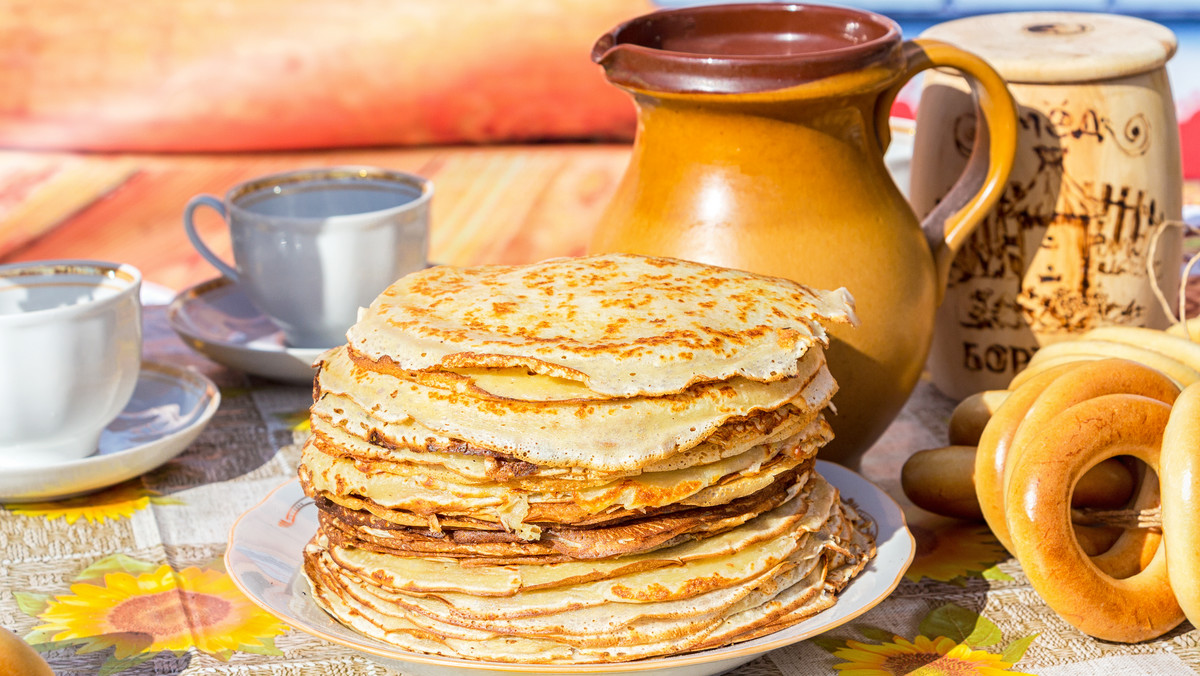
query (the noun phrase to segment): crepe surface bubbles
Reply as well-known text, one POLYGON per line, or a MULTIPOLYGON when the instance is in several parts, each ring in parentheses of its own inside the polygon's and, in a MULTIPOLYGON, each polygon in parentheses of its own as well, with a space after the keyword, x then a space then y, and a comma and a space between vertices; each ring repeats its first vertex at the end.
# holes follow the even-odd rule
POLYGON ((796 360, 812 347, 827 341, 823 323, 855 323, 852 302, 846 290, 816 291, 790 281, 674 259, 615 254, 600 256, 553 259, 531 266, 440 267, 407 276, 381 293, 347 335, 351 352, 383 369, 415 370, 519 367, 534 373, 580 382, 593 392, 611 396, 672 394, 697 381, 721 381, 736 375, 765 382, 795 374, 796 360))
POLYGON ((320 508, 319 528, 303 555, 313 598, 334 617, 362 633, 413 651, 499 662, 568 664, 622 661, 715 647, 776 631, 825 610, 874 554, 871 526, 813 469, 815 455, 833 436, 825 417, 837 386, 824 361, 825 323, 855 323, 852 298, 844 291, 816 291, 790 281, 671 259, 617 254, 552 260, 525 266, 434 268, 404 277, 381 294, 348 332, 348 343, 323 355, 315 383, 312 428, 299 469, 302 485, 320 508))

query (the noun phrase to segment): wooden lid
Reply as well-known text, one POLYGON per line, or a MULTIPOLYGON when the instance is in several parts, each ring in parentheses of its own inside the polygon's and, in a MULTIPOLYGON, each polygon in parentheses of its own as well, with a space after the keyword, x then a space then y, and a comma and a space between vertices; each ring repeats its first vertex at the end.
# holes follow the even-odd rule
POLYGON ((1108 14, 1073 12, 1016 12, 975 16, 942 23, 927 29, 921 36, 948 42, 968 50, 987 60, 1007 81, 1017 83, 1061 83, 1099 81, 1141 73, 1161 67, 1174 54, 1177 44, 1175 35, 1166 27, 1144 19, 1108 14))

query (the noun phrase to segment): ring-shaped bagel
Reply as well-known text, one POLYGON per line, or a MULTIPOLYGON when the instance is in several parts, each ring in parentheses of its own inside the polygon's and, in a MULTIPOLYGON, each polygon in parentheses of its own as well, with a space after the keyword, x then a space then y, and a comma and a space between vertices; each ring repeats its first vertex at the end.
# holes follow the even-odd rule
POLYGON ((1119 358, 1140 363, 1160 371, 1182 386, 1185 386, 1200 380, 1200 372, 1176 359, 1144 346, 1103 340, 1081 339, 1058 342, 1041 348, 1030 361, 1030 368, 1052 358, 1088 355, 1099 358, 1119 358))
POLYGON ((1008 387, 1009 390, 1016 390, 1033 378, 1051 369, 1065 365, 1098 360, 1102 357, 1080 354, 1073 354, 1041 360, 1037 364, 1031 363, 1011 380, 1008 387))
POLYGON ((1175 336, 1161 330, 1144 327, 1128 326, 1107 326, 1090 330, 1081 337, 1087 339, 1096 339, 1141 346, 1169 357, 1195 370, 1200 371, 1200 344, 1179 336, 1175 336))
POLYGON ((1167 424, 1162 444, 1160 481, 1162 488, 1162 527, 1171 584, 1180 605, 1191 623, 1200 628, 1200 383, 1187 387, 1176 401, 1167 424))
POLYGON ((1118 580, 1101 571, 1085 554, 1073 536, 1069 500, 1077 480, 1095 464, 1110 457, 1128 455, 1141 460, 1158 473, 1160 446, 1172 406, 1141 395, 1111 394, 1085 400, 1059 413, 1024 447, 1022 462, 1014 466, 1006 495, 1008 523, 1018 558, 1034 589, 1055 612, 1084 633, 1104 640, 1134 642, 1155 638, 1175 627, 1185 618, 1168 580, 1165 546, 1161 546, 1145 569, 1127 578, 1118 580))
POLYGON ((1039 374, 1011 393, 990 418, 982 433, 977 447, 973 478, 980 508, 985 520, 995 536, 1010 553, 1015 553, 1005 520, 1004 493, 1005 466, 1012 438, 1032 403, 1042 391, 1061 375, 1080 366, 1083 362, 1074 362, 1055 367, 1039 374))
MULTIPOLYGON (((1045 429, 1057 415, 1076 404, 1097 397, 1112 394, 1137 394, 1172 405, 1181 391, 1171 378, 1152 368, 1125 359, 1105 359, 1098 361, 1084 362, 1076 368, 1062 374, 1042 390, 1028 408, 1019 426, 1012 436, 1005 465, 1004 486, 1008 485, 1014 467, 1022 465, 1024 451, 1030 439, 1045 429)), ((1161 535, 1147 529, 1127 529, 1110 548, 1096 556, 1093 562, 1103 571, 1116 578, 1128 577, 1144 567, 1157 549, 1161 535)), ((1131 508, 1137 510, 1153 507, 1158 504, 1158 483, 1153 481, 1141 483, 1131 508)))

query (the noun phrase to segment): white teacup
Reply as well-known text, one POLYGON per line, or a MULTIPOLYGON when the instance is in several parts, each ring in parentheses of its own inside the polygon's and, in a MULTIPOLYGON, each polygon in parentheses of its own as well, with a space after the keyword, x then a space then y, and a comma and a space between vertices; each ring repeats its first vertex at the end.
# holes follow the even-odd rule
POLYGON ((141 272, 133 266, 106 262, 62 260, 0 265, 0 468, 45 466, 88 456, 96 450, 102 430, 119 415, 132 396, 140 372, 142 336, 140 293, 141 272))
POLYGON ((183 219, 186 232, 198 252, 244 290, 253 304, 282 328, 287 342, 294 347, 329 347, 345 343, 345 332, 356 320, 359 307, 367 306, 384 289, 401 276, 425 267, 428 247, 428 211, 433 189, 430 181, 414 175, 377 168, 353 166, 309 169, 261 177, 232 187, 222 201, 210 195, 198 195, 188 202, 183 219), (230 228, 235 266, 227 265, 202 242, 193 223, 194 211, 204 204, 221 213, 230 228))

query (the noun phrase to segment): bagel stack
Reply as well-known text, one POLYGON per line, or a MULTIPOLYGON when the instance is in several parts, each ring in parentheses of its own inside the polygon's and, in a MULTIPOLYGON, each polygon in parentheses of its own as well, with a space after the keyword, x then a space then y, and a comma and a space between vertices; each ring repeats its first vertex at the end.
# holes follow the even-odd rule
POLYGON ((869 525, 814 470, 815 452, 833 436, 823 415, 837 387, 824 363, 825 322, 854 323, 853 303, 846 291, 818 292, 789 281, 672 259, 617 254, 552 260, 528 266, 436 267, 407 276, 384 291, 348 332, 348 344, 323 354, 314 388, 311 427, 298 475, 319 509, 319 529, 305 551, 305 572, 317 602, 337 619, 365 634, 412 651, 504 662, 551 663, 612 662, 715 647, 773 632, 824 610, 875 552, 869 525))

